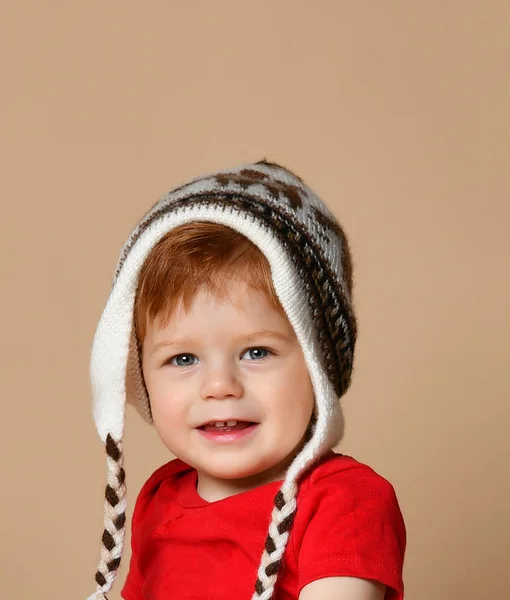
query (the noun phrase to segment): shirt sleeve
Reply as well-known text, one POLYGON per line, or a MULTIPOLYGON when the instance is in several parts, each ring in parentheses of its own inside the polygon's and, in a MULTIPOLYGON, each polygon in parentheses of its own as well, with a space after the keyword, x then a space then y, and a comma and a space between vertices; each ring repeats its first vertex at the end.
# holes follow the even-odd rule
POLYGON ((139 547, 138 543, 140 527, 143 527, 143 521, 148 503, 155 490, 165 475, 171 468, 173 463, 168 463, 154 472, 144 484, 139 493, 135 503, 131 524, 131 556, 128 573, 123 587, 121 591, 121 597, 125 600, 145 600, 143 595, 142 588, 144 581, 138 567, 139 557, 139 547))
POLYGON ((125 600, 143 600, 143 597, 141 587, 142 580, 136 564, 136 556, 133 550, 130 562, 128 574, 121 592, 121 597, 125 600))
POLYGON ((137 529, 140 510, 140 497, 136 503, 132 519, 131 536, 131 549, 132 551, 130 560, 129 569, 124 585, 121 592, 121 597, 125 600, 144 600, 142 592, 142 587, 143 579, 139 571, 138 567, 137 536, 137 529))
POLYGON ((392 600, 403 598, 403 587, 402 574, 406 540, 405 526, 395 492, 391 484, 372 470, 361 477, 342 478, 331 476, 316 483, 317 490, 303 498, 302 507, 308 515, 297 554, 299 574, 299 591, 312 581, 328 577, 345 576, 375 580, 389 587, 385 599, 392 600))

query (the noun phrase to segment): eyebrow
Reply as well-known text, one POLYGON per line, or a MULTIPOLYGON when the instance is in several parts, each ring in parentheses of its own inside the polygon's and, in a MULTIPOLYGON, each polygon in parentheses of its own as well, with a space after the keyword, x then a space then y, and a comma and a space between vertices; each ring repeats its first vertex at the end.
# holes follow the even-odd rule
MULTIPOLYGON (((285 342, 289 342, 292 340, 285 334, 270 330, 260 330, 244 335, 239 336, 233 340, 238 343, 243 341, 247 343, 262 337, 267 338, 271 338, 285 342)), ((167 341, 163 341, 156 344, 150 353, 153 354, 162 349, 168 349, 172 347, 181 347, 197 343, 198 339, 187 337, 167 341)))

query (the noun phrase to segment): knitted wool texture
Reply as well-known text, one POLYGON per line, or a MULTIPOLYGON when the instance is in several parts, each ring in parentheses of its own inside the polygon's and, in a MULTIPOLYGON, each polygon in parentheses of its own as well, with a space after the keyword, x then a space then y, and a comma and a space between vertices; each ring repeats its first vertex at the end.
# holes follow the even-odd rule
POLYGON ((126 402, 132 403, 146 421, 152 422, 150 406, 142 376, 139 346, 134 330, 134 303, 140 270, 150 251, 164 235, 179 225, 195 221, 215 222, 228 226, 250 239, 265 255, 270 265, 274 287, 302 349, 315 394, 315 423, 309 440, 288 468, 281 488, 275 498, 270 525, 258 572, 254 576, 253 600, 268 600, 272 598, 278 573, 297 508, 296 499, 300 475, 339 442, 343 434, 343 422, 339 400, 350 386, 357 329, 352 300, 352 262, 347 238, 339 223, 325 205, 301 179, 284 167, 264 160, 197 178, 170 191, 151 208, 132 232, 122 250, 108 301, 99 322, 93 344, 90 369, 94 404, 93 411, 97 430, 106 447, 108 475, 105 497, 105 516, 101 555, 96 577, 97 588, 88 600, 104 600, 113 583, 121 559, 125 526, 125 478, 122 445, 126 402))

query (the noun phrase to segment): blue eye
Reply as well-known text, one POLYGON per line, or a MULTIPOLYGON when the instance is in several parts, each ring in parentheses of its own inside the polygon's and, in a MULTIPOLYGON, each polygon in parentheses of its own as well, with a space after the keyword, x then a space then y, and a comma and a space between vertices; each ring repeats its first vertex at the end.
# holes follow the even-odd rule
POLYGON ((256 348, 251 348, 247 350, 245 354, 250 354, 250 356, 251 360, 255 360, 265 358, 271 353, 268 349, 264 348, 254 347, 256 348))
POLYGON ((177 355, 170 360, 170 364, 175 364, 178 366, 183 366, 183 367, 192 365, 193 363, 192 358, 197 358, 193 356, 195 355, 189 354, 179 354, 181 355, 177 355), (180 362, 179 363, 179 359, 184 359, 182 358, 187 359, 180 362))
MULTIPOLYGON (((184 367, 191 366, 199 362, 195 355, 188 353, 184 353, 175 356, 166 362, 169 364, 180 367, 184 367)), ((274 353, 268 349, 260 347, 254 347, 247 350, 242 356, 243 358, 248 354, 248 360, 261 360, 274 353)))

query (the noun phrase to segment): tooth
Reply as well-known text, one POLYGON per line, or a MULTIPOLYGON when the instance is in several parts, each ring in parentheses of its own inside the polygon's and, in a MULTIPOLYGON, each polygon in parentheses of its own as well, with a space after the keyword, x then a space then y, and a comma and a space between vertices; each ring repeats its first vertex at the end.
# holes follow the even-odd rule
POLYGON ((235 420, 231 420, 226 422, 227 426, 232 427, 236 425, 237 423, 237 421, 235 420))
POLYGON ((221 421, 216 421, 215 423, 215 427, 220 428, 225 426, 225 422, 221 421))

